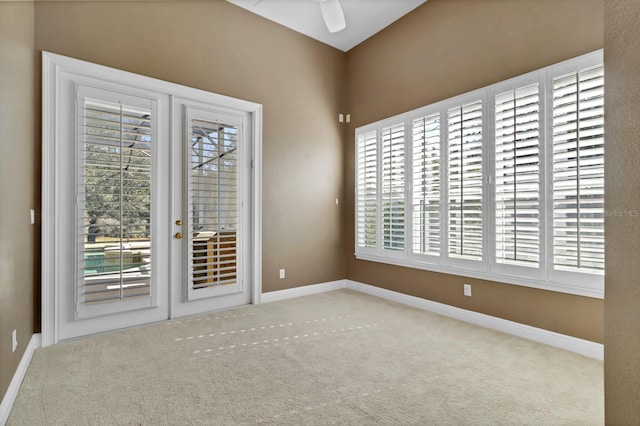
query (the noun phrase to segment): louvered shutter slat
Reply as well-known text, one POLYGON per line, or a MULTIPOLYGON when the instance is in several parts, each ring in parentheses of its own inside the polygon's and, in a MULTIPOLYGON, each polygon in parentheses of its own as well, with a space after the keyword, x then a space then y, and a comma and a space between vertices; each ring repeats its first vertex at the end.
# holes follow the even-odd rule
POLYGON ((79 186, 78 198, 82 201, 82 213, 79 235, 86 243, 80 252, 79 263, 84 280, 79 289, 78 300, 80 304, 89 305, 150 295, 151 232, 150 227, 151 195, 151 110, 85 98, 81 112, 82 127, 79 178, 83 184, 79 186))
POLYGON ((539 265, 539 169, 540 119, 539 87, 537 83, 496 94, 495 99, 496 156, 495 165, 495 173, 496 263, 535 267, 539 265))
POLYGON ((238 130, 236 126, 192 117, 190 124, 190 136, 186 141, 190 145, 189 206, 190 241, 191 277, 191 290, 199 291, 189 297, 197 298, 201 290, 223 285, 237 284, 238 241, 240 218, 238 203, 238 130))
POLYGON ((439 113, 413 120, 413 246, 414 253, 436 256, 440 255, 441 226, 440 221, 440 209, 441 205, 440 198, 441 191, 440 172, 440 132, 441 126, 439 113))
POLYGON ((374 130, 358 136, 357 145, 357 208, 357 246, 361 248, 377 248, 377 216, 378 190, 377 175, 378 169, 377 158, 378 154, 377 145, 377 134, 374 130))
POLYGON ((598 66, 553 79, 553 260, 554 268, 559 270, 601 272, 604 268, 604 105, 603 97, 604 89, 603 66, 598 66))
POLYGON ((449 109, 447 134, 448 148, 448 191, 449 195, 448 208, 448 251, 451 256, 465 259, 476 260, 482 260, 482 199, 483 195, 482 156, 482 101, 476 101, 454 108, 449 109))
POLYGON ((382 247, 386 250, 404 250, 404 217, 405 205, 404 180, 405 158, 404 154, 405 136, 404 124, 399 124, 381 129, 382 161, 381 201, 382 217, 382 247))

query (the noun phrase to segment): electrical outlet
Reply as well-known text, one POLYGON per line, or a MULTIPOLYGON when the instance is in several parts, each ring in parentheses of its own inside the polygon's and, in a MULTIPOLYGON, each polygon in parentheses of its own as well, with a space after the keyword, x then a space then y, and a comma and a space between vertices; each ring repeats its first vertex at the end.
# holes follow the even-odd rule
POLYGON ((12 352, 15 352, 16 349, 18 344, 17 339, 17 331, 15 328, 12 332, 12 352))
POLYGON ((280 269, 279 272, 279 277, 280 279, 284 279, 285 277, 285 269, 280 269))
POLYGON ((471 285, 469 284, 464 284, 464 296, 472 297, 472 292, 471 285))

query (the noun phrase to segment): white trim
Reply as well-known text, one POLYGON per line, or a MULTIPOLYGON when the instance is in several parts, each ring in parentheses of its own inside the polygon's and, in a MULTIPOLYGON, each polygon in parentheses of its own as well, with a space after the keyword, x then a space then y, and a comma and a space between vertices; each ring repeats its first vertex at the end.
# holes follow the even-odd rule
POLYGON ((468 310, 463 309, 413 296, 350 280, 346 279, 282 290, 262 294, 262 304, 346 288, 437 314, 526 339, 568 351, 599 360, 604 360, 604 345, 594 342, 519 323, 468 310))
POLYGON ((254 108, 252 112, 252 118, 253 122, 251 127, 253 132, 252 138, 253 142, 252 172, 252 209, 251 216, 252 224, 252 246, 253 252, 251 252, 253 289, 252 292, 252 303, 257 304, 261 303, 262 286, 262 135, 262 121, 263 107, 259 104, 254 104, 254 108))
POLYGON ((600 360, 604 360, 604 346, 598 343, 526 325, 495 317, 408 295, 346 279, 346 288, 438 314, 480 326, 523 338, 600 360))
MULTIPOLYGON (((588 286, 573 285, 574 281, 569 281, 563 282, 551 280, 534 279, 526 276, 502 274, 491 272, 465 268, 461 266, 444 265, 437 263, 430 263, 418 260, 414 257, 413 260, 397 259, 393 259, 379 255, 371 255, 359 253, 355 253, 356 259, 377 262, 410 268, 443 273, 484 280, 545 290, 582 296, 601 299, 605 298, 603 285, 598 288, 594 285, 587 287, 588 286)), ((582 282, 590 282, 589 280, 599 280, 604 281, 604 277, 585 274, 581 274, 584 275, 582 282)))
POLYGON ((54 286, 49 283, 57 281, 57 271, 55 267, 56 240, 55 227, 50 218, 56 210, 55 206, 56 194, 55 170, 53 166, 55 134, 55 126, 57 110, 55 106, 55 101, 58 96, 55 92, 59 72, 59 68, 47 55, 43 55, 42 68, 43 81, 42 86, 42 165, 42 179, 41 202, 42 206, 41 241, 41 328, 42 332, 41 339, 43 345, 47 346, 57 342, 57 321, 55 315, 58 309, 54 286), (46 111, 53 111, 50 116, 46 111))
MULTIPOLYGON (((251 277, 248 281, 252 281, 251 303, 259 303, 262 290, 262 189, 261 185, 262 169, 262 105, 254 102, 242 100, 99 65, 43 51, 42 58, 43 89, 42 116, 42 211, 41 286, 42 299, 41 308, 41 339, 43 347, 59 342, 59 320, 57 314, 60 310, 59 303, 60 296, 56 283, 60 282, 60 270, 56 266, 58 257, 64 250, 58 250, 59 239, 56 235, 61 231, 55 227, 55 214, 59 209, 59 199, 55 192, 58 185, 59 173, 54 164, 58 164, 56 145, 59 138, 57 127, 58 104, 60 97, 59 81, 65 73, 89 79, 100 79, 113 83, 117 76, 120 83, 136 93, 142 90, 169 98, 169 108, 173 107, 175 96, 193 101, 222 106, 226 109, 249 114, 251 122, 251 135, 252 193, 251 214, 252 228, 251 277)), ((173 318, 173 308, 171 304, 173 300, 172 289, 169 287, 168 314, 173 318)), ((168 119, 169 136, 173 134, 172 120, 168 119)), ((167 276, 173 276, 169 269, 167 276)))
POLYGON ((298 287, 265 293, 262 293, 261 298, 261 303, 268 303, 283 300, 304 296, 347 288, 346 280, 338 280, 336 281, 328 282, 317 284, 298 287))
POLYGON ((32 335, 19 364, 15 372, 8 388, 0 404, 0 425, 4 426, 9 418, 10 413, 23 381, 35 350, 41 347, 41 335, 37 333, 32 335))

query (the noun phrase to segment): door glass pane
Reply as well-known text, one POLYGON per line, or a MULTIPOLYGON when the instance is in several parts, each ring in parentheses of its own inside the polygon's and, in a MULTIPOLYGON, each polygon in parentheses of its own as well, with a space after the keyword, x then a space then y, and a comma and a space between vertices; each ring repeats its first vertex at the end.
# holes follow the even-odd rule
POLYGON ((190 159, 189 186, 190 192, 189 209, 191 236, 190 246, 192 263, 191 282, 191 289, 196 291, 217 286, 237 283, 237 262, 239 214, 238 201, 238 176, 237 127, 200 119, 191 119, 190 124, 190 159))
POLYGON ((151 237, 150 231, 151 195, 151 149, 152 145, 151 120, 151 110, 95 100, 85 99, 80 119, 83 124, 81 130, 79 195, 80 205, 80 274, 82 278, 78 298, 79 303, 90 304, 110 302, 150 295, 151 237))

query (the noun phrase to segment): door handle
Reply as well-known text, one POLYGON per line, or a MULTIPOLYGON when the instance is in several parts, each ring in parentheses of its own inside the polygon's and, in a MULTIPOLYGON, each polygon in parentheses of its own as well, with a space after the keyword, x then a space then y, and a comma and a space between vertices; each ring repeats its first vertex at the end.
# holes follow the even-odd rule
POLYGON ((183 238, 183 234, 181 232, 177 232, 175 235, 176 240, 177 239, 181 239, 183 238))

